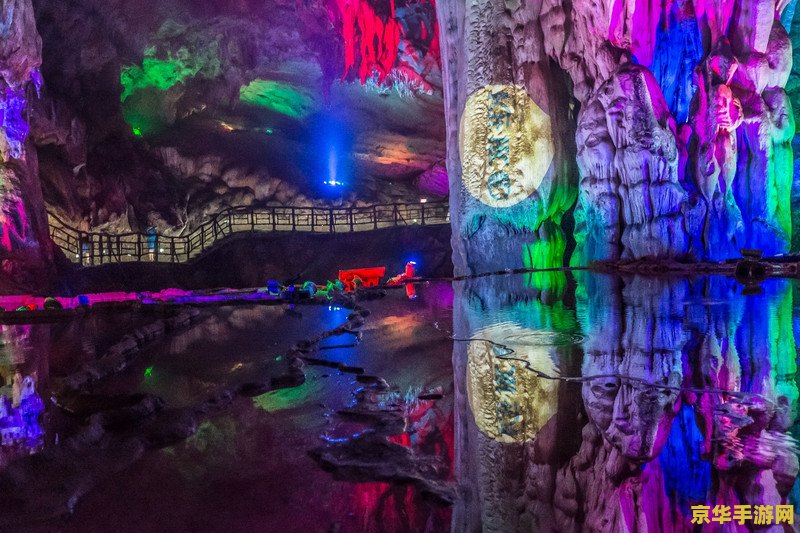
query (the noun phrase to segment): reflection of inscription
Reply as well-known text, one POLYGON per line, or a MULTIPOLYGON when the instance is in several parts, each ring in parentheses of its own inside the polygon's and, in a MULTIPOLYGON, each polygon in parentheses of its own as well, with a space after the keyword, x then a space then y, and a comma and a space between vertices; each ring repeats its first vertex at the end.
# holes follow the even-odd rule
POLYGON ((469 192, 483 203, 493 207, 510 207, 529 197, 539 186, 551 163, 554 151, 549 117, 533 102, 523 87, 497 85, 484 87, 473 94, 468 100, 462 119, 460 137, 464 184, 469 192))
MULTIPOLYGON (((536 374, 526 369, 523 362, 506 358, 505 350, 484 340, 474 340, 468 345, 467 384, 467 396, 474 419, 480 431, 490 438, 502 443, 520 443, 532 439, 543 425, 555 413, 555 403, 558 381, 539 378, 536 374)), ((543 372, 557 373, 547 350, 541 347, 515 346, 515 357, 526 359, 536 364, 543 372)), ((504 323, 497 326, 489 326, 474 333, 475 339, 492 339, 503 344, 507 343, 507 336, 523 334, 525 330, 514 324, 504 323)))
POLYGON ((516 439, 520 432, 520 425, 521 417, 519 413, 519 408, 515 400, 517 394, 516 379, 516 371, 514 367, 507 363, 501 366, 501 361, 495 359, 495 391, 497 395, 496 406, 496 412, 499 423, 499 432, 501 436, 507 436, 512 439, 516 439))

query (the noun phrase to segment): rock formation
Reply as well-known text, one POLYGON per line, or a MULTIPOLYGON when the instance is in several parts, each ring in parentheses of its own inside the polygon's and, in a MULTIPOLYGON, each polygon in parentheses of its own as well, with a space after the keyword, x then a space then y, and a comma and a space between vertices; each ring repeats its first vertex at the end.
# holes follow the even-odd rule
POLYGON ((41 62, 41 41, 35 25, 33 10, 30 0, 13 0, 2 3, 0 27, 0 184, 0 263, 3 275, 27 285, 42 285, 50 274, 50 264, 53 259, 40 183, 36 151, 28 138, 30 101, 36 98, 42 82, 39 70, 41 62))
POLYGON ((433 1, 400 1, 389 3, 284 0, 220 2, 179 0, 130 2, 87 0, 68 6, 60 1, 36 0, 35 11, 44 46, 42 71, 45 83, 42 102, 32 110, 32 136, 40 156, 45 201, 65 219, 77 224, 87 217, 92 227, 121 231, 154 225, 164 233, 183 233, 230 205, 342 205, 401 202, 440 197, 442 187, 430 184, 431 172, 443 171, 444 140, 437 28, 433 1), (330 151, 335 152, 337 180, 346 184, 335 189, 326 184, 330 151))
MULTIPOLYGON (((758 0, 645 2, 581 0, 568 3, 550 0, 541 3, 489 1, 458 2, 443 0, 438 7, 442 34, 451 189, 456 255, 460 269, 473 272, 516 266, 534 243, 551 241, 578 188, 578 200, 574 212, 574 249, 568 260, 576 266, 599 260, 670 258, 685 260, 716 260, 737 256, 741 247, 760 248, 768 255, 788 252, 792 236, 791 210, 793 113, 785 89, 792 64, 792 46, 784 24, 791 24, 795 3, 758 0), (484 88, 500 84, 522 87, 550 120, 555 151, 552 168, 537 186, 511 205, 493 205, 477 198, 466 183, 496 171, 488 151, 483 157, 484 168, 476 163, 475 149, 457 145, 456 132, 479 119, 469 115, 470 101, 484 88), (570 166, 571 160, 577 161, 577 173, 570 166)), ((565 247, 554 245, 547 261, 526 262, 530 267, 560 265, 565 247)), ((511 146, 510 157, 524 157, 525 144, 511 146)), ((493 133, 485 135, 482 143, 491 147, 493 133)))
POLYGON ((506 9, 504 2, 484 1, 468 2, 447 1, 437 4, 440 28, 447 28, 442 33, 442 59, 445 82, 445 116, 448 128, 447 166, 450 179, 451 217, 453 225, 453 248, 457 272, 474 272, 526 266, 547 267, 560 265, 566 246, 566 238, 561 227, 562 217, 574 202, 574 119, 566 76, 548 59, 544 36, 539 23, 540 5, 531 3, 506 9))

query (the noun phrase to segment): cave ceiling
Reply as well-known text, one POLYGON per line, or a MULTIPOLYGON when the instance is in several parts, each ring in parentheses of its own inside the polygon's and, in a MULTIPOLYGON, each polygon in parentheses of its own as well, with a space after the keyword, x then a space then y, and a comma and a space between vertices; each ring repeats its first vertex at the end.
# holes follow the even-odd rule
POLYGON ((31 136, 37 149, 44 195, 48 207, 76 223, 89 216, 91 226, 116 231, 154 225, 167 232, 187 231, 209 215, 233 205, 345 205, 407 201, 446 196, 444 125, 437 27, 433 2, 345 2, 337 0, 195 1, 35 0, 33 6, 42 42, 43 97, 31 103, 31 136))

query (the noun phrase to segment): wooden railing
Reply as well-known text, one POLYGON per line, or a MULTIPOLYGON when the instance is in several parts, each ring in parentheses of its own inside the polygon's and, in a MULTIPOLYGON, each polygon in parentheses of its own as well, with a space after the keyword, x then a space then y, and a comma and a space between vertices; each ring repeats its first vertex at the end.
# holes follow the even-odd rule
POLYGON ((72 227, 53 214, 49 212, 50 236, 71 261, 85 265, 95 265, 120 262, 187 262, 213 246, 218 241, 234 233, 284 231, 289 232, 338 233, 366 231, 399 226, 448 224, 449 220, 449 208, 446 202, 412 204, 384 204, 365 207, 339 208, 305 207, 265 207, 259 208, 241 207, 229 208, 185 236, 171 236, 143 233, 112 234, 81 231, 72 227))

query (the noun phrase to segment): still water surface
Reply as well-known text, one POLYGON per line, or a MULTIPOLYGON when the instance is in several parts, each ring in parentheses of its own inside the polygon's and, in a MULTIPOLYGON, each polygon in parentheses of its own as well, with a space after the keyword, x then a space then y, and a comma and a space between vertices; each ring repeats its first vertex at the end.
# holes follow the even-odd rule
MULTIPOLYGON (((66 531, 157 531, 186 529, 260 531, 693 531, 692 505, 768 506, 800 504, 798 473, 798 422, 797 343, 800 339, 800 288, 795 280, 767 279, 758 294, 745 295, 737 281, 715 275, 682 280, 580 273, 503 276, 417 286, 417 299, 408 300, 403 291, 391 291, 385 299, 363 303, 370 311, 360 344, 344 338, 329 339, 317 356, 363 369, 368 374, 383 377, 404 402, 405 430, 389 439, 421 456, 434 455, 447 467, 437 472, 438 481, 454 486, 455 504, 447 506, 431 502, 411 486, 363 477, 360 482, 336 480, 307 456, 309 450, 371 430, 339 416, 363 387, 350 372, 309 365, 304 386, 238 400, 226 411, 210 416, 192 437, 176 445, 150 451, 132 467, 103 480, 78 504, 74 516, 56 525, 66 531), (427 391, 443 392, 443 399, 419 401, 414 398, 427 391)), ((296 341, 342 323, 348 311, 325 307, 303 310, 302 317, 267 307, 207 309, 199 326, 157 344, 140 365, 104 383, 103 392, 157 394, 171 406, 186 406, 244 371, 281 373, 281 354, 296 341)), ((10 410, 21 408, 37 389, 44 415, 27 408, 17 419, 40 424, 23 439, 3 441, 4 462, 55 444, 47 382, 110 341, 108 324, 91 324, 92 329, 70 326, 4 327, 0 369, 10 410)), ((763 530, 795 531, 796 525, 780 524, 763 530)))

